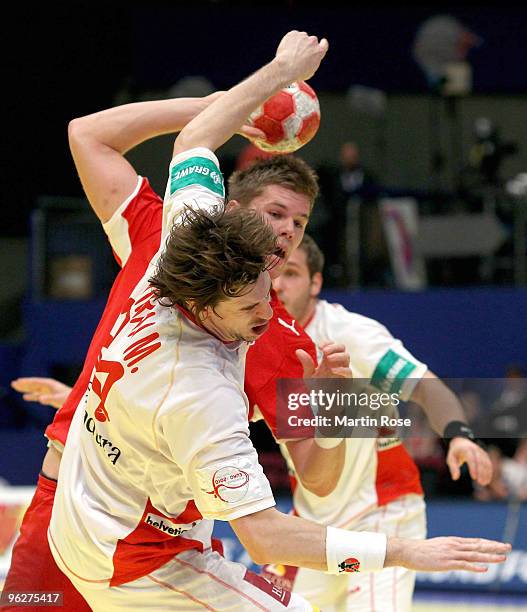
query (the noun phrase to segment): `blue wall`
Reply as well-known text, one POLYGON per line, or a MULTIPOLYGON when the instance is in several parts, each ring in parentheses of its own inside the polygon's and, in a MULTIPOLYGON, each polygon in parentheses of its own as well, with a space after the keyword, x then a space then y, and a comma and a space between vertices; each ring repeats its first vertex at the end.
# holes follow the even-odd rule
MULTIPOLYGON (((426 362, 433 371, 444 377, 456 378, 477 377, 497 378, 502 376, 507 365, 513 362, 527 364, 527 289, 447 289, 413 293, 374 291, 352 293, 328 291, 323 295, 330 301, 339 302, 349 309, 382 321, 417 357, 426 362)), ((28 341, 23 347, 0 347, 0 383, 3 393, 0 399, 0 409, 4 415, 12 414, 15 408, 30 414, 34 428, 29 431, 13 429, 1 430, 10 421, 0 418, 0 475, 14 484, 33 484, 44 451, 43 428, 53 416, 53 410, 40 405, 23 403, 9 388, 9 381, 17 375, 51 376, 55 367, 71 364, 81 366, 92 334, 104 305, 103 299, 89 302, 64 301, 58 302, 26 303, 24 312, 28 341)))
MULTIPOLYGON (((517 362, 527 366, 527 289, 436 289, 417 293, 374 290, 363 292, 323 291, 323 297, 331 302, 338 302, 348 309, 379 320, 419 358, 427 363, 432 370, 444 377, 479 377, 500 378, 510 363, 517 362)), ((22 356, 22 372, 27 375, 45 375, 52 363, 82 362, 93 331, 104 306, 103 299, 89 302, 57 302, 27 303, 24 313, 29 339, 22 356)))
POLYGON ((407 292, 373 291, 352 293, 339 291, 325 291, 323 297, 331 302, 338 302, 350 310, 380 321, 414 353, 416 357, 427 363, 431 370, 442 377, 459 378, 465 377, 498 378, 503 376, 505 368, 513 361, 527 365, 527 289, 494 289, 438 289, 415 293, 407 292))

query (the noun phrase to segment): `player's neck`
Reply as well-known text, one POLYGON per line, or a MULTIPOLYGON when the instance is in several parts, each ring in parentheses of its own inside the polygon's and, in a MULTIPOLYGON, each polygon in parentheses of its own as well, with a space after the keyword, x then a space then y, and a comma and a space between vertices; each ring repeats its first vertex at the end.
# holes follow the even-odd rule
POLYGON ((310 300, 306 309, 303 315, 299 318, 299 322, 301 326, 305 329, 309 324, 314 317, 317 304, 318 300, 315 298, 310 300))

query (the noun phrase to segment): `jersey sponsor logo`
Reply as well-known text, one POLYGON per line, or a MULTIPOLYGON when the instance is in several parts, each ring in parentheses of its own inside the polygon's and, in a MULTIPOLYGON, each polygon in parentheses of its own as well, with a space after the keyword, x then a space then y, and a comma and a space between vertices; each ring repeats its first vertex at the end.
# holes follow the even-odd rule
POLYGON ((170 173, 170 196, 174 195, 178 190, 191 185, 199 185, 206 188, 222 197, 225 197, 223 178, 221 173, 215 163, 204 157, 193 157, 173 166, 170 173))
POLYGON ((121 450, 96 430, 95 421, 92 417, 89 417, 86 410, 84 413, 84 424, 85 428, 92 436, 96 443, 104 452, 114 466, 117 462, 121 455, 121 450))
POLYGON ((149 513, 144 520, 146 524, 170 536, 176 537, 187 531, 191 530, 198 523, 194 522, 190 524, 178 525, 177 528, 174 524, 170 524, 166 518, 150 513, 149 513))
POLYGON ((278 317, 278 323, 280 324, 294 333, 295 335, 300 336, 300 332, 295 329, 295 323, 296 321, 294 320, 289 324, 285 321, 282 318, 278 317))
POLYGON ((348 558, 338 564, 339 573, 354 573, 360 571, 360 562, 355 558, 348 558))
POLYGON ((250 476, 246 472, 233 466, 227 466, 217 470, 212 477, 212 482, 213 490, 206 492, 227 503, 235 503, 241 501, 248 492, 250 476))
POLYGON ((398 354, 390 348, 379 361, 371 379, 371 385, 382 391, 395 393, 399 393, 404 382, 416 368, 415 364, 398 354))

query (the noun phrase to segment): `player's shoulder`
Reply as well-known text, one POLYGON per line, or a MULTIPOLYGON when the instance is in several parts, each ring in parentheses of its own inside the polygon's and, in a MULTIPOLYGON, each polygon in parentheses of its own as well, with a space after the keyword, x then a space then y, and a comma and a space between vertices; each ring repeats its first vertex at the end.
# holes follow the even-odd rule
POLYGON ((334 335, 342 334, 355 336, 385 334, 391 335, 387 328, 380 322, 372 318, 349 310, 340 304, 327 302, 326 300, 319 300, 316 307, 315 316, 313 320, 314 325, 321 324, 330 328, 334 335))

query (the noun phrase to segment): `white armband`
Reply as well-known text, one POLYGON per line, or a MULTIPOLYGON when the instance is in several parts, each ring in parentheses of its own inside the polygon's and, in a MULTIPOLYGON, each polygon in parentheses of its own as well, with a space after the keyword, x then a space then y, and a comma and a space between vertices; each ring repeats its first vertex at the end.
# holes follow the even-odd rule
POLYGON ((331 527, 327 527, 326 543, 327 573, 339 575, 343 573, 380 571, 384 567, 387 545, 387 536, 381 533, 369 532, 355 532, 331 527))

